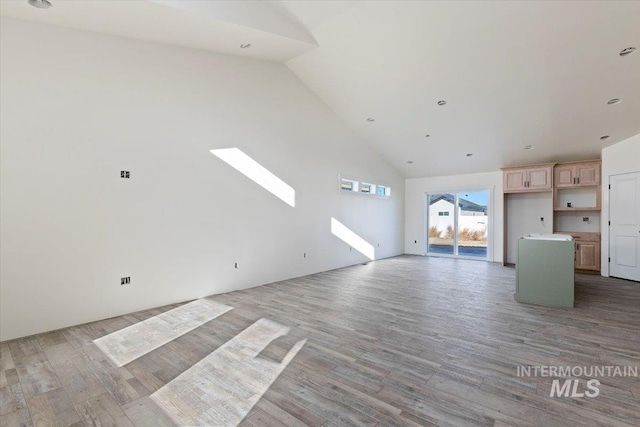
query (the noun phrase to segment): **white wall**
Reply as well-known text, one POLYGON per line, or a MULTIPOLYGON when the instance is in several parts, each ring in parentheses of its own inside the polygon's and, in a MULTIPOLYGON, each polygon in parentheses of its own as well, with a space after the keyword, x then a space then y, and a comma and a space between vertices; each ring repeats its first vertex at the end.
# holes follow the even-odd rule
POLYGON ((533 233, 548 234, 552 234, 554 229, 553 192, 548 192, 526 193, 512 193, 507 195, 507 257, 507 262, 511 264, 515 264, 517 260, 517 240, 522 236, 533 233), (544 217, 544 221, 540 220, 544 217))
POLYGON ((601 274, 604 276, 609 276, 609 265, 608 261, 609 253, 609 229, 608 225, 609 217, 609 192, 608 188, 610 176, 620 174, 640 171, 640 134, 632 137, 606 148, 602 150, 602 201, 601 224, 601 236, 602 240, 601 249, 601 274))
POLYGON ((0 341, 176 302, 367 261, 330 233, 330 217, 338 219, 375 246, 377 259, 403 253, 404 179, 350 130, 282 64, 245 59, 2 18, 1 26, 0 67, 1 85, 1 232, 0 341), (209 153, 212 148, 239 147, 296 189, 296 208, 291 208, 209 153), (340 196, 337 176, 341 173, 392 186, 392 198, 340 196), (131 180, 120 179, 120 170, 131 170, 131 180), (122 276, 131 276, 131 285, 119 286, 122 276))
POLYGON ((503 256, 503 218, 502 171, 493 172, 411 179, 406 179, 405 186, 405 253, 411 254, 424 255, 426 251, 426 235, 425 212, 426 201, 425 193, 489 190, 490 197, 489 204, 489 233, 490 237, 489 246, 489 260, 498 262, 502 262, 503 256))

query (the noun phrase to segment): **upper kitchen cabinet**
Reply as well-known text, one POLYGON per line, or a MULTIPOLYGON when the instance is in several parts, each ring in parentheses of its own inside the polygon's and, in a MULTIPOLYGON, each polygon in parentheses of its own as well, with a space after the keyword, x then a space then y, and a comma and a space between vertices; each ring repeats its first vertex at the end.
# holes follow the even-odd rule
POLYGON ((556 163, 554 163, 523 167, 503 168, 503 193, 532 192, 540 192, 553 190, 553 168, 556 163))
POLYGON ((601 179, 600 177, 601 161, 597 160, 596 161, 576 162, 558 164, 555 168, 555 173, 554 184, 556 188, 569 187, 595 186, 600 185, 601 179))

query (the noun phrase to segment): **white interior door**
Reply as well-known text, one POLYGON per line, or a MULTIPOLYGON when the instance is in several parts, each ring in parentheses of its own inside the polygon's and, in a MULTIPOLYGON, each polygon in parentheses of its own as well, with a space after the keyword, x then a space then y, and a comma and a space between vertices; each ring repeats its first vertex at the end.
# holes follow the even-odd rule
POLYGON ((640 172, 610 176, 610 256, 610 276, 633 280, 640 281, 640 172))

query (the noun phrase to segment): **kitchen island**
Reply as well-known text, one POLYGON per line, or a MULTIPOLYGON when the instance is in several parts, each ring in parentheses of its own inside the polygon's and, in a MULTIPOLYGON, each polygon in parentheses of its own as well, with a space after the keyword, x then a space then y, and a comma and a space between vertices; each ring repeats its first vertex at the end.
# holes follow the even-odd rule
POLYGON ((574 262, 575 250, 572 236, 560 234, 532 234, 518 238, 516 272, 516 289, 514 297, 517 302, 549 306, 574 307, 574 262))

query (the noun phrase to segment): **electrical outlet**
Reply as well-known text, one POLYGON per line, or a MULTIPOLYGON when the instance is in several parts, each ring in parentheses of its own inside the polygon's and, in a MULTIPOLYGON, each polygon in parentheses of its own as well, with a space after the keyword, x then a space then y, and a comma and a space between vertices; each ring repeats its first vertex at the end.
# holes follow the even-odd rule
POLYGON ((543 222, 544 222, 544 217, 540 217, 540 221, 543 222))
POLYGON ((122 178, 129 179, 130 177, 130 171, 121 171, 121 173, 120 177, 122 178))
POLYGON ((121 286, 123 285, 130 284, 130 280, 131 280, 130 276, 126 277, 122 277, 121 280, 121 286))
POLYGON ((582 218, 583 222, 589 222, 589 217, 584 217, 582 218))
POLYGON ((414 240, 414 244, 417 244, 417 240, 414 240))
POLYGON ((236 262, 234 266, 235 269, 239 268, 238 267, 238 263, 236 262))
POLYGON ((307 256, 306 251, 303 255, 303 258, 306 258, 306 254, 307 256))

